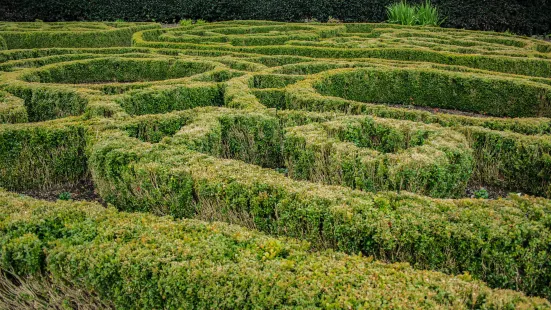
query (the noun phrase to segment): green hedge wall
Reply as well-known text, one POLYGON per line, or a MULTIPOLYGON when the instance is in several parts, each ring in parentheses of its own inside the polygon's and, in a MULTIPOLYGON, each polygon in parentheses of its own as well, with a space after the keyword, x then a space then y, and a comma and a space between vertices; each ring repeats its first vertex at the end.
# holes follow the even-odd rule
MULTIPOLYGON (((299 110, 320 111, 338 111, 354 114, 364 114, 387 118, 402 119, 428 123, 437 123, 447 127, 451 127, 465 134, 475 154, 476 163, 474 173, 474 179, 488 184, 513 188, 539 195, 551 195, 551 140, 548 135, 551 123, 548 118, 506 118, 502 119, 490 117, 476 118, 461 115, 439 114, 433 114, 429 112, 353 101, 335 97, 322 97, 312 86, 316 80, 305 80, 286 88, 283 95, 276 93, 276 103, 263 99, 276 107, 299 110), (527 136, 535 133, 542 134, 538 136, 527 136)), ((399 96, 404 93, 396 87, 394 93, 383 88, 377 93, 369 90, 371 86, 357 87, 352 83, 346 84, 342 76, 336 75, 339 82, 345 83, 346 93, 355 96, 361 94, 373 94, 373 96, 399 96)), ((528 93, 519 92, 510 96, 509 101, 515 96, 523 96, 528 93)), ((542 93, 550 93, 546 85, 542 93)), ((498 101, 494 96, 493 100, 497 103, 496 107, 500 109, 498 101)), ((386 78, 375 82, 377 83, 386 82, 386 78)), ((412 79, 407 87, 417 82, 412 79)), ((322 83, 327 91, 330 85, 322 83)), ((471 102, 476 104, 482 97, 471 102)), ((523 91, 530 91, 530 87, 526 87, 523 91)), ((536 94, 539 90, 532 89, 536 94)), ((263 95, 268 97, 270 92, 263 95)), ((472 98, 477 99, 475 94, 472 98)))
MULTIPOLYGON (((58 23, 56 28, 33 29, 21 23, 15 24, 0 23, 0 50, 5 49, 22 49, 37 48, 60 47, 86 47, 93 48, 119 46, 130 46, 132 34, 138 31, 150 29, 159 28, 161 25, 150 23, 111 23, 111 25, 100 23, 91 23, 81 28, 76 23, 58 23)), ((5 18, 0 17, 0 20, 5 20, 5 18)), ((38 26, 45 23, 37 23, 38 26)), ((46 24, 49 26, 53 24, 46 24)))
POLYGON ((27 111, 22 99, 14 96, 4 91, 0 91, 0 124, 9 123, 23 123, 28 121, 27 111))
MULTIPOLYGON (((0 186, 13 190, 41 190, 90 178, 102 200, 124 210, 239 224, 278 236, 297 237, 309 241, 315 250, 330 248, 353 254, 361 253, 388 262, 409 262, 414 268, 434 270, 485 281, 489 287, 508 289, 549 298, 551 275, 551 200, 525 195, 551 196, 551 43, 515 35, 452 29, 375 24, 291 24, 257 21, 233 21, 137 32, 133 36, 134 48, 61 48, 0 51, 0 117, 0 186), (481 186, 489 189, 490 199, 467 198, 481 186), (270 46, 267 36, 278 38, 270 46), (390 177, 376 177, 391 170, 390 177)), ((137 292, 137 287, 160 284, 141 274, 109 284, 107 299, 128 300, 117 292, 137 292)), ((107 23, 36 23, 25 24, 38 29, 112 27, 107 23)), ((23 275, 28 271, 17 255, 7 254, 8 264, 23 275)), ((73 279, 84 280, 79 257, 73 279)), ((45 252, 33 246, 32 255, 50 255, 50 241, 45 252)), ((0 250, 21 253, 17 244, 10 243, 0 250)), ((90 285, 111 281, 107 277, 95 276, 90 285)), ((118 232, 104 247, 128 234, 118 232)), ((203 289, 201 278, 193 278, 191 282, 203 289)), ((94 274, 110 268, 93 266, 94 274)), ((38 240, 46 240, 43 232, 37 232, 38 240)), ((36 237, 20 239, 35 244, 36 237)), ((3 30, 22 26, 16 22, 3 30)), ((137 267, 145 270, 147 260, 137 267)))
POLYGON ((454 274, 466 272, 494 287, 515 288, 531 294, 549 297, 550 263, 549 200, 512 195, 507 199, 490 200, 474 199, 436 199, 405 193, 380 192, 376 194, 294 180, 269 168, 278 167, 280 154, 274 151, 281 142, 277 118, 255 113, 236 112, 211 108, 211 114, 200 109, 172 113, 170 118, 178 124, 187 123, 176 133, 166 124, 160 126, 158 120, 140 117, 139 125, 133 122, 130 127, 121 123, 119 131, 108 130, 95 137, 97 141, 88 145, 89 166, 99 194, 108 202, 126 211, 136 211, 212 220, 229 221, 276 235, 285 235, 308 240, 317 248, 333 248, 350 253, 361 252, 381 260, 408 261, 418 268, 433 269, 454 274), (152 135, 153 128, 164 132, 152 135), (161 142, 151 144, 148 137, 161 142), (196 118, 189 123, 190 114, 196 118))
MULTIPOLYGON (((123 19, 129 21, 147 21, 170 22, 184 18, 203 19, 210 21, 245 19, 258 19, 288 21, 298 21, 308 18, 315 18, 324 22, 330 16, 349 22, 378 22, 386 19, 385 7, 396 0, 352 0, 348 1, 336 0, 267 0, 259 2, 252 0, 158 0, 116 1, 104 0, 92 1, 70 0, 63 1, 47 0, 21 0, 19 1, 3 1, 0 5, 0 20, 21 21, 32 21, 39 19, 46 21, 85 20, 110 20, 123 19)), ((432 0, 446 17, 445 26, 472 29, 504 31, 508 30, 525 34, 545 34, 551 32, 551 2, 547 0, 520 1, 516 0, 493 0, 489 1, 469 0, 432 0)), ((418 0, 412 0, 409 2, 425 2, 418 0)))
POLYGON ((547 85, 536 84, 487 75, 479 75, 435 70, 400 68, 396 69, 384 68, 378 69, 368 68, 332 74, 315 83, 314 88, 324 95, 334 96, 361 102, 397 104, 449 109, 457 109, 462 111, 502 117, 518 117, 551 116, 551 87, 547 85))
POLYGON ((373 192, 389 190, 398 191, 407 191, 435 197, 447 198, 462 195, 473 170, 472 152, 465 138, 457 132, 437 126, 422 125, 413 122, 367 117, 347 117, 337 121, 287 128, 284 145, 285 161, 289 176, 296 179, 346 186, 373 192))
POLYGON ((81 180, 87 173, 86 160, 84 155, 85 141, 85 130, 84 125, 53 123, 48 126, 39 126, 32 124, 19 124, 7 125, 0 128, 0 172, 2 176, 0 180, 0 187, 12 190, 23 190, 41 188, 49 188, 56 185, 70 183, 74 184, 81 180))
POLYGON ((104 208, 98 204, 78 202, 45 202, 0 191, 0 267, 23 275, 47 274, 54 281, 62 281, 96 294, 102 299, 111 301, 118 309, 282 309, 405 308, 444 308, 465 309, 536 308, 545 309, 551 307, 548 301, 537 298, 529 298, 518 292, 489 289, 485 284, 471 279, 470 275, 450 276, 436 272, 415 270, 406 264, 385 264, 368 257, 325 251, 310 253, 307 243, 289 239, 269 237, 257 232, 231 225, 190 220, 180 220, 137 213, 132 214, 104 208))

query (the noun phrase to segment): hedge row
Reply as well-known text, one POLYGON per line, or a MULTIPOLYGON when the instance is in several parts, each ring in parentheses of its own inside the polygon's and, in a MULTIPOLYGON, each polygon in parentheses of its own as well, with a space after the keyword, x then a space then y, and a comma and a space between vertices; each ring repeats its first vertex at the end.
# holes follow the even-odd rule
POLYGON ((77 59, 84 59, 87 57, 91 57, 108 54, 119 55, 129 53, 140 53, 144 54, 151 53, 155 51, 147 48, 119 47, 112 47, 110 48, 55 48, 33 49, 6 50, 0 52, 0 62, 3 66, 3 71, 12 71, 17 68, 21 68, 36 67, 62 61, 74 57, 77 59))
POLYGON ((330 122, 288 128, 285 135, 284 148, 285 165, 291 178, 346 186, 357 189, 374 192, 387 190, 398 191, 404 190, 429 196, 446 198, 464 195, 466 185, 471 176, 473 168, 473 160, 471 150, 464 136, 452 130, 405 121, 367 117, 343 118, 330 122))
POLYGON ((6 87, 7 91, 16 96, 23 99, 28 121, 33 122, 37 122, 72 116, 81 115, 85 110, 89 100, 73 89, 68 87, 53 87, 34 84, 35 85, 25 85, 17 82, 6 87))
POLYGON ((497 33, 459 30, 434 27, 419 27, 415 28, 390 24, 370 24, 366 23, 358 24, 354 23, 346 24, 319 24, 258 23, 250 21, 221 22, 190 27, 174 28, 144 32, 142 38, 146 41, 219 45, 246 46, 290 45, 297 46, 362 48, 407 46, 465 54, 477 54, 519 56, 530 52, 534 55, 545 56, 541 55, 550 51, 551 45, 544 41, 526 37, 514 36, 507 33, 497 33))
POLYGON ((0 263, 2 268, 13 270, 20 275, 47 274, 54 282, 62 281, 94 293, 121 309, 238 308, 397 308, 507 308, 524 307, 544 309, 551 306, 546 300, 530 298, 516 292, 490 289, 467 274, 454 277, 435 272, 414 270, 406 264, 384 264, 371 258, 325 251, 310 253, 308 244, 294 240, 269 237, 247 229, 220 223, 209 223, 192 220, 180 220, 137 213, 131 214, 105 208, 94 203, 72 202, 45 202, 0 191, 0 263))
MULTIPOLYGON (((160 25, 151 23, 113 23, 109 24, 97 23, 88 23, 84 25, 77 23, 58 23, 56 27, 52 27, 51 24, 35 23, 36 27, 31 27, 27 24, 23 23, 12 24, 0 23, 0 37, 3 37, 4 47, 8 49, 24 49, 37 48, 60 47, 89 47, 87 48, 122 46, 131 46, 131 36, 136 32, 148 29, 160 28, 160 25)), ((2 40, 0 40, 0 51, 2 48, 2 40)))
POLYGON ((87 175, 86 157, 84 153, 85 149, 85 125, 76 122, 70 123, 57 122, 46 125, 24 124, 18 124, 4 125, 0 127, 0 170, 1 174, 0 187, 13 190, 46 189, 61 184, 76 184, 87 175))
POLYGON ((306 32, 320 36, 320 42, 302 41, 292 39, 293 31, 286 31, 286 24, 278 24, 267 26, 259 26, 254 23, 237 21, 194 27, 189 30, 183 30, 179 28, 137 32, 133 37, 133 45, 143 47, 191 49, 198 50, 211 50, 272 55, 293 55, 327 59, 374 58, 407 61, 420 61, 457 66, 462 66, 493 71, 539 77, 551 77, 551 63, 547 50, 551 50, 551 44, 540 40, 507 36, 497 36, 479 32, 431 29, 427 30, 407 28, 400 26, 382 26, 370 24, 353 24, 346 27, 337 25, 309 25, 306 32), (229 29, 251 40, 247 46, 217 42, 209 33, 224 35, 229 29), (166 39, 166 34, 175 32, 187 34, 202 40, 201 43, 177 42, 166 39), (269 33, 275 31, 287 37, 284 45, 277 41, 269 44, 254 41, 269 33), (421 40, 434 40, 433 36, 456 37, 458 39, 445 42, 436 41, 428 46, 412 44, 421 40), (487 44, 481 41, 476 42, 478 49, 457 48, 458 42, 473 43, 473 40, 481 38, 495 43, 487 44), (416 32, 418 36, 409 41, 403 34, 416 32), (345 39, 356 43, 347 46, 345 39), (519 41, 521 46, 514 46, 519 41))
POLYGON ((366 102, 420 106, 425 107, 450 109, 502 117, 551 117, 551 85, 538 84, 488 75, 480 75, 442 71, 431 69, 388 68, 383 67, 338 71, 327 74, 314 84, 314 88, 323 95, 333 96, 357 101, 366 102))
POLYGON ((144 90, 138 90, 129 92, 117 100, 118 104, 125 109, 126 112, 132 115, 138 115, 160 113, 168 112, 176 110, 183 110, 199 106, 217 106, 222 105, 223 101, 221 88, 216 85, 202 85, 199 84, 195 85, 164 87, 159 87, 154 89, 144 90))
POLYGON ((281 157, 278 153, 281 137, 278 133, 279 120, 256 112, 249 114, 227 110, 208 109, 205 113, 198 110, 179 112, 170 117, 174 123, 178 118, 186 120, 183 128, 175 133, 172 126, 159 126, 158 119, 144 116, 132 122, 131 128, 151 128, 127 131, 124 125, 119 125, 122 130, 106 130, 89 148, 89 165, 99 193, 107 201, 127 211, 144 211, 175 216, 227 221, 258 229, 276 235, 282 234, 309 240, 317 248, 329 247, 352 253, 360 252, 383 260, 408 261, 416 268, 433 269, 455 274, 467 272, 495 287, 514 288, 533 294, 548 296, 550 239, 549 214, 551 206, 548 200, 516 197, 491 201, 473 199, 451 200, 437 200, 405 193, 401 194, 382 192, 374 194, 318 184, 295 181, 273 170, 258 167, 278 168, 281 157), (152 136, 161 143, 149 144, 147 138, 152 136), (151 130, 165 132, 152 135, 151 130))
MULTIPOLYGON (((83 3, 75 0, 66 1, 59 3, 52 0, 25 0, 16 2, 6 2, 0 5, 0 20, 33 21, 37 19, 48 21, 83 20, 112 20, 173 22, 184 18, 203 19, 210 21, 255 19, 287 21, 301 21, 314 18, 324 22, 330 17, 350 22, 378 22, 386 20, 386 6, 396 1, 391 0, 347 1, 346 3, 332 0, 307 0, 301 1, 271 0, 260 3, 249 0, 242 0, 229 2, 219 1, 174 0, 168 1, 141 0, 130 3, 122 1, 100 1, 83 3)), ((513 0, 502 1, 494 0, 482 2, 451 0, 434 0, 433 3, 446 18, 444 25, 448 27, 503 31, 508 30, 525 34, 546 34, 551 32, 551 20, 547 13, 551 10, 551 6, 546 0, 540 0, 519 3, 513 0)), ((423 1, 410 1, 415 4, 423 1)))
POLYGON ((1 124, 0 132, 6 146, 0 153, 0 185, 15 190, 49 187, 91 176, 101 197, 120 209, 236 223, 277 235, 287 235, 310 240, 315 249, 331 248, 353 253, 361 252, 387 261, 410 262, 415 268, 428 268, 456 274, 467 272, 496 288, 510 288, 549 298, 550 251, 549 200, 516 195, 490 201, 474 199, 436 199, 404 192, 360 191, 349 188, 409 190, 444 198, 460 196, 466 181, 470 187, 496 185, 500 188, 551 197, 551 120, 548 116, 551 62, 546 43, 517 36, 435 28, 430 29, 367 24, 335 25, 306 25, 239 21, 139 32, 133 38, 138 45, 170 46, 175 48, 138 47, 16 50, 0 51, 0 88, 24 105, 30 124, 1 124), (376 188, 370 188, 371 174, 399 170, 391 180, 374 179, 376 188), (318 177, 316 168, 326 161, 333 170, 318 177), (373 155, 378 167, 370 166, 365 154, 373 155), (486 117, 483 113, 523 118, 486 117), (452 106, 446 98, 453 97, 458 104, 452 106), (346 186, 323 185, 322 181, 346 186), (462 111, 447 111, 442 108, 454 108, 462 111), (444 175, 449 182, 438 182, 444 175), (410 174, 423 176, 414 180, 410 174))
POLYGON ((0 124, 9 123, 23 123, 28 121, 26 109, 21 99, 1 90, 0 92, 0 124))
POLYGON ((388 118, 402 119, 426 123, 436 123, 448 127, 476 126, 499 131, 508 131, 528 135, 546 135, 551 133, 551 119, 542 117, 505 118, 497 117, 482 117, 478 114, 460 113, 440 113, 440 107, 414 107, 408 97, 402 104, 389 105, 355 101, 333 96, 322 96, 313 86, 319 81, 318 76, 312 76, 307 79, 288 86, 284 88, 252 89, 253 93, 264 103, 271 108, 288 111, 299 110, 299 111, 326 112, 332 111, 350 114, 366 114, 388 118))
POLYGON ((94 59, 75 61, 62 65, 56 64, 40 68, 21 75, 20 79, 28 82, 51 83, 74 84, 109 83, 144 82, 180 78, 194 75, 211 70, 215 66, 211 66, 207 63, 169 59, 117 58, 101 58, 99 59, 94 59), (119 69, 124 66, 124 70, 119 69))
MULTIPOLYGON (((539 195, 551 195, 551 139, 548 134, 551 122, 549 118, 531 119, 508 119, 486 118, 445 114, 436 114, 424 111, 370 104, 333 97, 323 97, 312 87, 321 79, 313 78, 287 87, 282 94, 277 94, 277 106, 281 108, 314 111, 340 111, 352 114, 366 114, 389 118, 435 123, 450 127, 465 134, 475 155, 474 180, 478 182, 511 189, 515 189, 539 195), (539 136, 530 136, 533 134, 546 134, 539 136), (519 133, 510 133, 505 131, 516 131, 519 133)), ((415 98, 403 95, 403 88, 391 86, 388 92, 385 87, 369 92, 373 83, 387 83, 387 79, 377 79, 371 84, 363 84, 345 83, 343 88, 347 94, 363 101, 369 101, 368 97, 360 97, 364 95, 386 97, 415 98), (355 85, 365 85, 359 88, 355 85)), ((450 85, 455 88, 447 89, 443 86, 443 91, 453 95, 462 89, 458 87, 461 76, 452 78, 450 85)), ((480 92, 467 92, 475 101, 467 101, 467 104, 482 104, 491 97, 479 96, 480 92)), ((519 84, 518 92, 506 98, 514 101, 516 96, 524 96, 523 92, 531 91, 529 86, 522 88, 519 84)), ((404 80, 404 87, 415 87, 416 79, 404 80)), ((436 101, 424 101, 427 105, 437 101, 435 95, 441 91, 427 92, 429 97, 433 97, 436 101)), ((431 88, 430 84, 423 83, 418 89, 421 95, 424 88, 431 88)), ((482 79, 470 84, 477 90, 476 84, 484 85, 482 79)), ((501 96, 494 99, 499 108, 501 96)), ((533 100, 548 99, 534 95, 533 100)), ((370 76, 358 74, 359 79, 370 76)), ((537 88, 533 88, 534 93, 538 93, 537 88)), ((352 75, 356 72, 364 72, 360 71, 351 71, 352 75)), ((337 86, 330 88, 337 91, 337 86)), ((447 100, 441 102, 447 104, 447 100)), ((543 93, 547 92, 545 87, 543 93)))
MULTIPOLYGON (((114 102, 127 113, 132 115, 139 114, 158 113, 204 105, 222 105, 222 86, 216 83, 241 75, 239 71, 230 69, 221 63, 209 61, 183 60, 173 57, 155 54, 154 51, 146 50, 146 54, 131 52, 124 55, 124 50, 109 49, 92 54, 86 53, 80 55, 71 53, 42 57, 40 61, 26 59, 35 55, 17 55, 23 59, 8 60, 3 65, 10 72, 3 75, 4 89, 14 95, 23 99, 29 121, 34 122, 81 115, 85 112, 89 115, 101 115, 108 112, 94 111, 105 109, 105 105, 98 107, 95 102, 114 102), (105 95, 118 95, 105 101, 97 95, 98 89, 105 95), (182 81, 194 82, 183 86, 182 81), (173 79, 172 83, 165 83, 166 79, 173 79), (101 52, 115 54, 102 55, 101 52)), ((119 113, 111 107, 109 114, 119 113)))

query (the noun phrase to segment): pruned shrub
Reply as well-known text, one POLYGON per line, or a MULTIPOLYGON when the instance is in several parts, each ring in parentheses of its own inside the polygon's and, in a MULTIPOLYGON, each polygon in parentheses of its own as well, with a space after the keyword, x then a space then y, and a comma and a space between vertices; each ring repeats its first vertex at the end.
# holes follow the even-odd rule
POLYGON ((133 214, 121 212, 91 203, 64 202, 50 203, 0 192, 0 211, 4 215, 0 220, 0 264, 3 269, 16 270, 25 276, 45 277, 54 289, 49 295, 54 302, 57 289, 66 292, 66 301, 79 301, 78 305, 114 306, 119 309, 171 308, 188 307, 193 308, 306 307, 337 308, 350 307, 383 308, 406 307, 452 307, 456 308, 487 307, 550 307, 546 300, 527 297, 517 291, 493 290, 468 275, 450 276, 435 272, 415 270, 406 264, 387 264, 375 261, 371 258, 328 251, 313 253, 308 250, 308 244, 291 239, 276 238, 243 228, 221 223, 210 223, 193 220, 178 220, 138 213, 133 214))
POLYGON ((39 274, 86 289, 121 308, 215 307, 220 308, 272 307, 280 304, 292 307, 439 307, 472 308, 548 306, 546 302, 508 291, 495 292, 494 288, 518 290, 526 294, 550 298, 551 123, 551 57, 547 42, 509 34, 387 24, 315 23, 298 24, 260 21, 229 21, 159 29, 157 25, 118 23, 54 23, 0 24, 0 31, 36 36, 64 47, 39 48, 42 41, 20 41, 29 49, 0 50, 0 187, 21 193, 42 194, 59 202, 47 203, 0 193, 0 261, 17 276, 39 274), (89 196, 124 211, 106 210, 92 204, 65 201, 83 197, 74 186, 88 183, 89 196), (257 236, 261 242, 223 239, 232 234, 257 236), (384 265, 371 259, 400 264, 409 263, 414 269, 384 265), (125 29, 124 35, 102 39, 103 34, 125 29), (81 38, 98 32, 97 46, 81 38), (222 221, 247 227, 242 228, 199 221, 222 221), (371 278, 373 274, 385 274, 385 285, 371 278), (309 241, 307 245, 277 236, 309 241), (62 39, 50 41, 62 34, 75 40, 62 39), (228 269, 212 271, 212 264, 228 269), (267 270, 278 277, 259 275, 267 270), (353 270, 343 264, 353 260, 353 270), (156 217, 170 215, 177 220, 156 217), (248 229, 272 235, 268 237, 248 229))

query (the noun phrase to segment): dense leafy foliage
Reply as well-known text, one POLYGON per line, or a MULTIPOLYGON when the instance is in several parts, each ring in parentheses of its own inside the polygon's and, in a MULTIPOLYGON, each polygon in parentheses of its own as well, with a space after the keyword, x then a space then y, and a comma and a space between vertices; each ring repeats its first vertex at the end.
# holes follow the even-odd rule
MULTIPOLYGON (((245 19, 261 19, 281 21, 301 21, 314 18, 320 21, 326 21, 331 17, 347 22, 379 22, 387 20, 386 7, 399 0, 350 0, 346 1, 328 0, 264 0, 260 2, 252 0, 235 0, 231 1, 211 0, 137 0, 133 1, 113 0, 99 0, 93 1, 71 0, 57 1, 51 0, 0 1, 0 20, 19 21, 33 21, 37 19, 48 21, 73 21, 77 20, 98 21, 111 20, 173 22, 183 19, 204 19, 208 21, 215 21, 245 19)), ((521 1, 515 0, 488 0, 484 1, 464 0, 433 0, 432 2, 446 18, 444 26, 470 29, 504 31, 508 30, 524 34, 549 34, 551 30, 551 2, 544 0, 521 1)), ((408 0, 409 4, 422 4, 427 0, 408 0)))
POLYGON ((352 256, 330 251, 309 252, 307 243, 286 239, 269 237, 240 227, 219 223, 209 223, 192 220, 175 221, 167 217, 125 213, 90 203, 73 203, 69 202, 47 203, 0 192, 0 267, 11 268, 20 274, 35 274, 42 271, 49 272, 54 281, 69 283, 77 287, 84 287, 116 305, 117 309, 161 309, 202 308, 216 309, 281 307, 286 308, 418 308, 451 307, 460 309, 478 307, 513 308, 517 307, 548 308, 550 303, 541 299, 529 298, 513 291, 495 291, 466 275, 454 277, 435 272, 414 270, 406 264, 386 264, 375 261, 370 257, 352 256))
MULTIPOLYGON (((507 291, 498 296, 477 282, 475 289, 456 278, 435 273, 408 270, 388 277, 397 295, 384 295, 389 286, 365 289, 374 268, 395 268, 358 257, 323 251, 327 248, 389 262, 407 262, 417 269, 429 269, 485 281, 489 287, 511 289, 547 298, 551 297, 551 99, 551 43, 505 34, 381 24, 296 24, 255 21, 233 22, 193 24, 171 29, 152 29, 127 34, 132 47, 76 48, 9 49, 0 53, 0 187, 15 191, 52 187, 92 179, 101 198, 120 210, 195 219, 180 221, 103 210, 96 206, 67 203, 49 204, 2 194, 7 209, 0 225, 4 266, 21 274, 43 272, 78 283, 121 305, 154 308, 171 307, 178 303, 207 307, 204 291, 218 307, 270 306, 272 302, 324 307, 380 303, 380 296, 387 296, 384 306, 430 307, 434 305, 465 307, 506 307, 540 301, 507 291), (283 252, 258 253, 264 248, 227 240, 205 226, 257 236, 244 229, 194 220, 230 222, 273 235, 306 240, 319 255, 309 254, 293 240, 283 252), (319 295, 320 288, 341 287, 331 266, 350 260, 368 269, 340 272, 354 289, 342 300, 331 293, 319 295), (483 198, 496 197, 495 190, 516 192, 497 199, 468 198, 466 189, 489 189, 483 198), (273 279, 258 270, 281 276, 284 293, 266 291, 273 279), (421 273, 441 279, 418 284, 419 292, 406 285, 421 273), (289 262, 299 267, 306 259, 311 282, 303 283, 302 269, 282 267, 289 262), (180 240, 200 235, 197 252, 180 240), (150 253, 136 245, 143 240, 154 240, 150 253), (181 283, 192 285, 189 296, 178 294, 181 283), (275 255, 275 265, 264 266, 263 256, 275 255), (229 269, 216 271, 211 268, 217 261, 229 269), (107 270, 126 270, 109 279, 107 270), (191 277, 180 283, 172 275, 191 277), (225 288, 213 292, 216 281, 225 288), (95 263, 117 257, 105 265, 95 263)), ((288 242, 257 235, 271 245, 288 242)))
POLYGON ((35 48, 58 47, 98 47, 121 46, 130 46, 130 42, 129 37, 134 33, 141 30, 157 28, 161 26, 150 23, 88 23, 84 24, 80 23, 14 23, 4 23, 0 22, 0 49, 22 49, 35 48))

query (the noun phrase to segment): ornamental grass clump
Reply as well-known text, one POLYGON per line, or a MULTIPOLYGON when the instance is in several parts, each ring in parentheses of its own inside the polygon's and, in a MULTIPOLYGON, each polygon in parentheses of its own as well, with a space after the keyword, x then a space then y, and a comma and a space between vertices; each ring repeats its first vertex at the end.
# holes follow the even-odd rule
POLYGON ((433 6, 430 0, 426 0, 425 2, 418 5, 410 5, 403 1, 391 5, 387 7, 388 21, 390 23, 405 25, 439 26, 446 20, 441 18, 437 7, 433 6))

